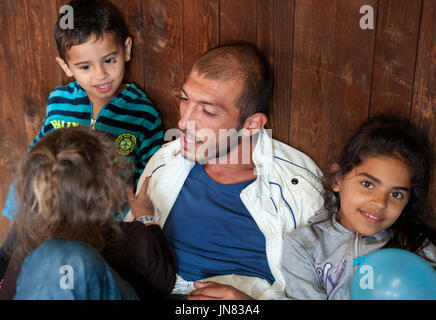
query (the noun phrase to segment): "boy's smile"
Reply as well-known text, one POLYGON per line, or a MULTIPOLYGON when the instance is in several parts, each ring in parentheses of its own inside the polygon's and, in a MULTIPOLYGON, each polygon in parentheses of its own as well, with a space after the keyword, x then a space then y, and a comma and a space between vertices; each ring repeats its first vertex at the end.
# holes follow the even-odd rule
MULTIPOLYGON (((74 78, 87 93, 90 100, 98 111, 123 89, 122 85, 125 69, 125 62, 130 61, 131 45, 131 37, 127 38, 124 47, 119 44, 114 33, 105 33, 102 38, 97 40, 95 36, 91 36, 87 41, 81 44, 72 46, 67 52, 67 61, 57 58, 58 62, 67 75, 74 78)), ((98 116, 94 113, 94 117, 98 116)))

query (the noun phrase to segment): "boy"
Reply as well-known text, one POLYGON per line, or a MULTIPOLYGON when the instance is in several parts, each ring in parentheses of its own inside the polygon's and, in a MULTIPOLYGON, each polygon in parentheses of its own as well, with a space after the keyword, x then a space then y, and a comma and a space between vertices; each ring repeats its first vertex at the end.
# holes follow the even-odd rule
MULTIPOLYGON (((74 77, 75 81, 67 85, 55 88, 49 96, 46 113, 41 130, 30 146, 30 149, 40 138, 58 128, 82 125, 114 135, 116 151, 135 163, 134 187, 148 160, 160 147, 163 141, 163 131, 161 118, 145 94, 134 85, 123 84, 125 65, 131 58, 132 40, 116 9, 103 1, 89 0, 72 0, 69 4, 74 12, 74 29, 61 28, 61 16, 56 23, 54 33, 58 51, 60 56, 55 59, 68 77, 74 77)), ((13 218, 14 210, 13 187, 11 186, 3 213, 9 219, 13 218)))

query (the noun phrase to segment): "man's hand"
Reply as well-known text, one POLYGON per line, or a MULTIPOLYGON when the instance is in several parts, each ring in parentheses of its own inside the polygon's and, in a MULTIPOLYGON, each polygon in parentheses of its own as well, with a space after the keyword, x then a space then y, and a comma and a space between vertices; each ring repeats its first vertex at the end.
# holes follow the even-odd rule
POLYGON ((189 300, 252 300, 254 299, 233 287, 229 285, 225 285, 210 281, 206 281, 204 282, 195 282, 193 286, 197 289, 193 291, 184 299, 189 300))
POLYGON ((147 191, 149 180, 148 176, 144 181, 138 194, 134 196, 133 190, 129 189, 126 191, 129 202, 129 204, 132 214, 137 218, 143 216, 149 215, 154 216, 154 208, 152 203, 147 193, 147 191))

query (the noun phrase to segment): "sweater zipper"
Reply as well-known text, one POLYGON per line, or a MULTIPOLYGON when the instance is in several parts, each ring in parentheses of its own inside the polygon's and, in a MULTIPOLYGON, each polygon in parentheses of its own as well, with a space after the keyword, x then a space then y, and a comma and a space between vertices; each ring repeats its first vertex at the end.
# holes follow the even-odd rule
POLYGON ((93 108, 93 104, 91 101, 91 109, 90 124, 90 129, 92 130, 96 129, 95 128, 96 119, 94 119, 93 108))
MULTIPOLYGON (((359 240, 361 237, 361 236, 358 232, 355 234, 354 241, 354 257, 353 262, 358 258, 360 257, 359 246, 359 240)), ((355 271, 357 269, 358 265, 357 263, 354 267, 355 271)))

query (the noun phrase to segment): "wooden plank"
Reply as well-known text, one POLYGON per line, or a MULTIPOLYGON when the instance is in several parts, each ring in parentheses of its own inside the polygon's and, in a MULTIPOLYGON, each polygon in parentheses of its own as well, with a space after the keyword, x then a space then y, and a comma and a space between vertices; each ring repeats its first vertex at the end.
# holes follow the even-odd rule
POLYGON ((375 8, 376 1, 344 0, 336 1, 296 0, 295 11, 294 42, 293 46, 292 107, 290 126, 290 138, 291 144, 309 155, 324 169, 340 150, 349 136, 361 122, 367 120, 374 39, 374 30, 360 30, 359 23, 361 17, 359 11, 361 6, 365 4, 371 5, 375 8))
POLYGON ((335 79, 332 94, 331 107, 328 127, 330 131, 327 157, 321 158, 320 164, 324 167, 335 160, 349 138, 363 122, 368 120, 372 73, 375 39, 375 29, 362 29, 359 22, 364 15, 359 12, 363 5, 368 5, 373 8, 374 22, 377 21, 377 0, 337 0, 336 17, 330 19, 335 20, 334 73, 335 79))
MULTIPOLYGON (((2 1, 0 5, 1 18, 0 57, 0 108, 0 134, 2 138, 0 144, 0 150, 1 208, 3 208, 9 186, 21 155, 26 151, 27 147, 39 131, 44 114, 46 101, 49 93, 61 81, 61 75, 54 59, 55 48, 51 33, 46 32, 53 28, 54 20, 56 13, 56 2, 46 1, 2 1)), ((8 224, 1 218, 0 238, 3 239, 8 228, 8 224)))
MULTIPOLYGON (((419 41, 419 46, 417 58, 417 63, 413 93, 411 116, 411 120, 426 133, 429 138, 434 150, 436 149, 436 48, 436 21, 434 18, 436 15, 436 6, 433 0, 424 0, 423 4, 421 22, 419 41)), ((432 175, 432 186, 430 194, 436 193, 436 168, 432 175)), ((434 207, 436 208, 436 198, 432 197, 434 207)), ((433 159, 436 159, 436 150, 433 154, 433 159)))
POLYGON ((22 45, 18 46, 18 56, 23 64, 23 79, 24 89, 23 96, 19 98, 23 101, 24 120, 26 132, 27 143, 26 147, 32 142, 41 128, 42 120, 45 114, 46 104, 50 92, 57 86, 61 84, 62 78, 61 76, 62 72, 55 60, 57 53, 53 32, 54 25, 59 11, 54 1, 37 1, 39 0, 25 1, 21 0, 16 2, 16 8, 20 14, 17 14, 17 23, 22 23, 25 27, 22 45))
POLYGON ((194 1, 185 1, 183 4, 183 68, 184 72, 183 79, 186 79, 190 72, 193 65, 200 55, 219 44, 219 0, 198 0, 194 1))
POLYGON ((273 74, 274 82, 273 96, 269 106, 268 123, 268 128, 272 128, 272 133, 274 138, 289 144, 289 128, 291 108, 292 68, 292 46, 294 15, 294 1, 268 0, 259 0, 258 9, 257 44, 259 48, 267 58, 273 74))
POLYGON ((176 128, 179 119, 178 102, 174 92, 179 89, 182 84, 183 78, 183 73, 182 58, 183 54, 182 45, 182 15, 183 13, 182 2, 177 0, 142 0, 144 28, 144 40, 145 44, 144 49, 139 57, 143 61, 144 77, 145 83, 144 87, 146 92, 162 114, 163 121, 166 129, 176 128))
POLYGON ((373 77, 371 95, 370 116, 378 114, 387 113, 408 117, 410 113, 412 96, 419 25, 422 1, 396 0, 385 0, 379 2, 379 15, 378 15, 373 77))
POLYGON ((334 26, 335 6, 333 1, 305 1, 295 0, 293 53, 292 92, 291 116, 289 124, 289 136, 290 144, 309 155, 318 163, 328 155, 329 118, 331 95, 333 84, 335 80, 333 72, 334 41, 335 25, 334 26))
POLYGON ((220 0, 220 44, 224 44, 237 41, 244 41, 256 44, 257 34, 256 36, 257 28, 257 0, 220 0))
MULTIPOLYGON (((0 1, 0 71, 0 105, 0 133, 1 137, 0 142, 0 209, 3 209, 7 194, 9 185, 12 179, 13 170, 23 150, 23 146, 25 142, 24 135, 24 127, 23 122, 18 120, 16 114, 17 109, 14 104, 14 99, 15 85, 16 75, 20 72, 19 63, 14 54, 17 44, 15 35, 15 28, 14 5, 13 0, 0 1)), ((9 224, 3 216, 0 219, 0 240, 3 242, 6 237, 9 230, 9 224)))

